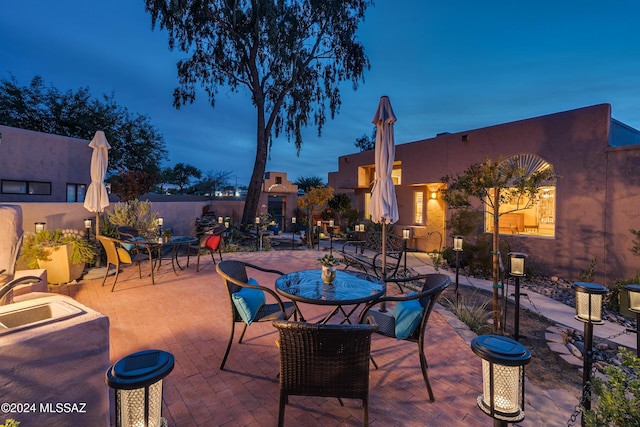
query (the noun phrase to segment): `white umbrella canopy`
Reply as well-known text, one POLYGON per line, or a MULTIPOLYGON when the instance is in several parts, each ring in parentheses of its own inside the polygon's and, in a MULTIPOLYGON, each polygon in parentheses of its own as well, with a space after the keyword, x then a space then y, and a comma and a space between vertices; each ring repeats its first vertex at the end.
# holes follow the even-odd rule
POLYGON ((91 212, 96 212, 96 235, 99 235, 99 213, 104 211, 109 204, 108 193, 104 181, 108 165, 108 151, 111 147, 109 144, 103 131, 99 130, 95 134, 88 146, 93 149, 90 168, 91 182, 87 190, 84 203, 84 207, 91 212))
POLYGON ((386 224, 391 224, 397 222, 399 218, 395 191, 392 174, 395 152, 394 130, 393 125, 396 120, 388 96, 382 96, 372 122, 376 125, 375 159, 375 175, 369 207, 369 211, 373 222, 382 224, 382 276, 386 279, 386 224))

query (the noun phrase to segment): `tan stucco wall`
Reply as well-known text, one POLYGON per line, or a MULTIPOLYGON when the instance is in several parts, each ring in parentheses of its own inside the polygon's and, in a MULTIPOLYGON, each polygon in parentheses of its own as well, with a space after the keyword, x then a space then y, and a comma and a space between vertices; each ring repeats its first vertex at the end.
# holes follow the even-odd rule
POLYGON ((92 150, 88 145, 90 141, 15 128, 0 125, 0 132, 2 136, 0 143, 0 179, 15 180, 43 181, 52 183, 52 192, 51 196, 34 195, 0 194, 0 202, 66 202, 66 183, 84 184, 88 187, 90 180, 90 165, 92 150))
MULTIPOLYGON (((640 145, 633 145, 618 149, 609 148, 611 107, 608 103, 584 108, 474 130, 442 135, 434 138, 403 144, 397 141, 395 160, 402 162, 402 186, 396 186, 400 219, 395 225, 396 232, 412 224, 412 194, 415 189, 439 184, 442 176, 461 174, 470 164, 517 154, 535 154, 553 165, 561 179, 557 183, 555 239, 507 234, 502 237, 510 243, 511 249, 528 253, 532 261, 548 273, 560 275, 576 281, 580 270, 587 270, 592 259, 596 258, 596 280, 606 283, 617 278, 630 276, 640 271, 640 257, 633 257, 629 251, 631 244, 630 228, 640 228, 637 211, 640 202, 640 145)), ((338 171, 329 174, 329 184, 338 190, 358 187, 358 166, 374 164, 373 151, 340 157, 338 171)), ((429 200, 427 207, 427 223, 425 227, 416 227, 416 232, 441 231, 446 237, 446 246, 451 246, 451 237, 444 225, 438 230, 442 215, 429 208, 434 201, 429 200)), ((356 190, 355 206, 363 208, 365 187, 356 190)), ((433 250, 426 242, 417 241, 420 250, 433 250)), ((451 213, 443 206, 442 211, 449 217, 451 213)))

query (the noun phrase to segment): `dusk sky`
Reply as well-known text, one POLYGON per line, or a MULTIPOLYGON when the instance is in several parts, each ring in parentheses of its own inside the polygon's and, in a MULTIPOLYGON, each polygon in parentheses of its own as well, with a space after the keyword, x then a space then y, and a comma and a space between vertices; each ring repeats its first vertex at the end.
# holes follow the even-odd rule
MULTIPOLYGON (((388 95, 397 118, 395 128, 396 144, 432 137, 441 132, 458 132, 603 103, 612 103, 613 117, 640 130, 640 2, 636 0, 614 0, 607 2, 588 0, 539 0, 535 2, 453 0, 445 2, 422 0, 377 0, 367 13, 358 33, 372 66, 355 93, 348 82, 341 87, 343 104, 337 118, 326 123, 320 138, 312 125, 305 132, 301 154, 297 158, 294 144, 283 138, 275 141, 266 170, 287 172, 291 180, 308 176, 327 178, 327 173, 337 170, 338 156, 356 152, 355 140, 364 134, 371 135, 373 118, 380 96, 388 95)), ((172 104, 172 93, 177 84, 176 63, 184 54, 169 51, 165 32, 151 29, 151 20, 142 0, 33 0, 3 1, 0 15, 0 78, 15 76, 23 87, 36 75, 63 92, 89 86, 93 97, 114 93, 116 102, 133 112, 149 116, 153 125, 164 135, 170 157, 167 167, 183 161, 205 171, 231 171, 240 186, 248 184, 255 153, 255 112, 247 93, 235 94, 221 90, 214 110, 203 93, 195 103, 176 110, 172 104)))

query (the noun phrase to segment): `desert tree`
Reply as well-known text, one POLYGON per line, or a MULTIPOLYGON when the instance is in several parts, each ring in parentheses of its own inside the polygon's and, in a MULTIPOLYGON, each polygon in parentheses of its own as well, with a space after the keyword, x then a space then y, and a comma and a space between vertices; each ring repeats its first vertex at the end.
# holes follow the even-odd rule
POLYGON ((499 290, 499 217, 504 214, 529 208, 537 202, 539 189, 543 185, 555 182, 557 177, 551 165, 545 162, 538 164, 533 169, 523 163, 523 156, 515 155, 504 159, 500 158, 495 161, 486 157, 485 162, 472 164, 461 174, 454 176, 445 176, 440 180, 447 185, 444 194, 444 199, 450 208, 463 208, 471 206, 470 198, 476 198, 484 205, 487 213, 492 220, 492 270, 493 292, 493 320, 494 332, 503 331, 499 290), (501 211, 501 206, 508 204, 514 208, 501 211))
POLYGON ((302 129, 313 120, 319 135, 329 113, 331 118, 338 112, 341 102, 341 83, 349 80, 355 90, 370 65, 363 46, 357 39, 356 30, 372 0, 263 0, 185 0, 181 1, 145 0, 153 28, 158 27, 167 31, 170 49, 178 49, 188 56, 177 63, 179 85, 174 91, 174 106, 178 108, 195 100, 198 86, 203 87, 213 108, 219 90, 234 92, 248 91, 256 111, 257 139, 253 170, 250 180, 242 221, 246 225, 251 223, 258 209, 260 190, 272 141, 282 133, 294 142, 298 155, 303 142, 302 129))
POLYGON ((306 214, 307 230, 307 246, 309 247, 313 246, 313 235, 312 231, 313 223, 313 217, 314 213, 321 213, 326 208, 328 201, 332 199, 334 194, 334 190, 332 187, 318 186, 309 188, 305 194, 297 199, 297 206, 306 214))

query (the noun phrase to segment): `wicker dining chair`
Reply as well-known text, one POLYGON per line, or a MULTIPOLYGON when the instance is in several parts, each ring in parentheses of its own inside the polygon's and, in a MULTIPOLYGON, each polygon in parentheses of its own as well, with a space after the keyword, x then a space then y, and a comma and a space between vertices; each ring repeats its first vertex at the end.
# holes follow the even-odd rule
POLYGON ((272 322, 279 332, 280 364, 280 390, 278 424, 283 427, 285 407, 290 395, 362 399, 363 407, 363 425, 368 427, 369 377, 371 335, 378 328, 368 325, 312 324, 303 322, 289 322, 280 320, 272 322))
MULTIPOLYGON (((387 279, 386 282, 400 283, 414 282, 419 279, 424 279, 421 291, 404 295, 383 297, 368 304, 362 311, 359 317, 359 323, 372 322, 378 326, 378 333, 384 336, 396 339, 404 339, 418 344, 418 350, 422 373, 430 399, 433 403, 435 398, 430 384, 427 371, 428 367, 424 349, 425 334, 427 323, 434 306, 442 292, 450 285, 450 276, 435 273, 406 278, 395 278, 387 279), (408 337, 397 338, 396 317, 388 312, 383 312, 371 309, 377 304, 391 302, 403 304, 418 304, 423 308, 415 323, 416 325, 412 332, 408 332, 408 337)), ((377 370, 378 366, 372 356, 371 360, 377 370)))
POLYGON ((223 370, 231 349, 235 331, 235 327, 238 322, 244 325, 240 336, 238 342, 240 344, 249 325, 244 319, 236 307, 234 300, 234 295, 244 289, 252 289, 261 290, 267 295, 268 295, 277 301, 274 303, 266 303, 260 306, 255 315, 251 320, 251 323, 258 322, 273 321, 279 319, 288 319, 293 315, 297 320, 297 314, 295 306, 292 302, 283 302, 276 292, 272 289, 260 285, 253 281, 250 281, 247 272, 247 268, 254 270, 282 276, 282 272, 235 260, 220 261, 216 266, 216 270, 225 282, 228 293, 231 313, 231 327, 230 334, 226 350, 219 369, 223 370))
POLYGON ((139 278, 142 278, 141 265, 142 261, 148 260, 150 267, 150 275, 152 284, 155 284, 153 271, 154 267, 153 262, 152 251, 149 246, 145 246, 145 252, 135 253, 128 252, 123 245, 127 243, 107 236, 98 235, 97 238, 104 248, 107 256, 107 262, 105 274, 102 284, 103 287, 109 273, 109 266, 114 264, 116 272, 111 291, 114 291, 118 278, 121 264, 136 264, 138 268, 139 278))

